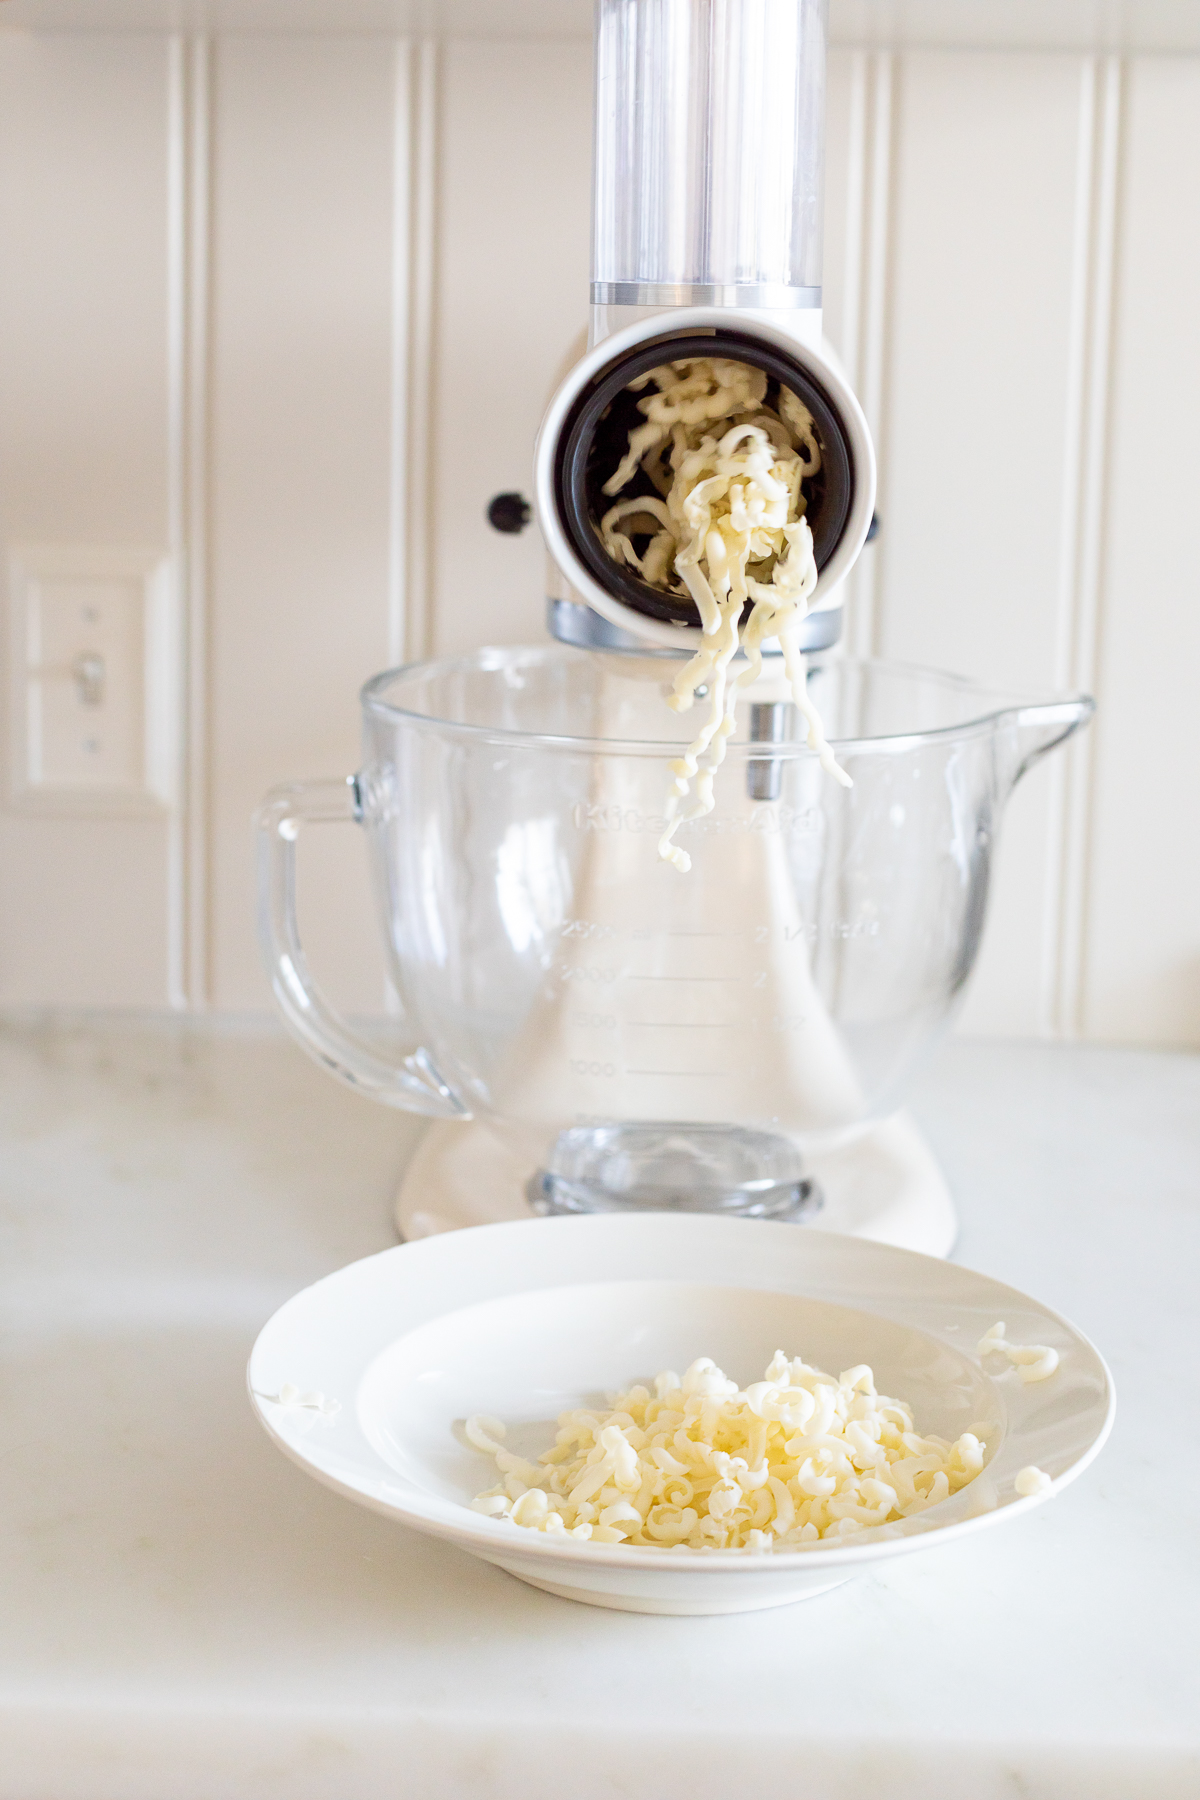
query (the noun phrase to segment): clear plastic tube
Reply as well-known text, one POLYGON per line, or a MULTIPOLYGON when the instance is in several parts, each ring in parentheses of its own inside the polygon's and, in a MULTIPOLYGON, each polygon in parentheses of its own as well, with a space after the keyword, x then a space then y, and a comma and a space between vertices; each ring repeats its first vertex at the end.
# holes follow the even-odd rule
POLYGON ((593 264, 594 304, 721 304, 774 306, 820 305, 827 0, 597 0, 593 264))

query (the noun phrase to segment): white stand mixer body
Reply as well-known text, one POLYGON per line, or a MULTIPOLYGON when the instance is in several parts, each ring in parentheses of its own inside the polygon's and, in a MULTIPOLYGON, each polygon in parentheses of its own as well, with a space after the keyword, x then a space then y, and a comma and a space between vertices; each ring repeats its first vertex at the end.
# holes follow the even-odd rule
MULTIPOLYGON (((838 637, 839 586, 868 538, 875 504, 875 456, 866 419, 822 334, 821 286, 826 0, 597 0, 593 274, 590 343, 551 399, 535 450, 536 513, 560 582, 558 637, 585 650, 499 650, 379 676, 364 689, 364 766, 351 782, 294 784, 271 795, 261 812, 263 940, 279 1006, 299 1039, 332 1072, 385 1102, 438 1117, 404 1182, 397 1218, 405 1236, 524 1212, 530 1177, 576 1178, 561 1145, 576 1132, 634 1129, 766 1147, 747 1177, 712 1184, 709 1206, 748 1211, 774 1143, 783 1145, 779 1190, 800 1193, 786 1162, 800 1157, 826 1193, 820 1224, 943 1255, 954 1241, 953 1207, 934 1161, 895 1107, 903 1077, 951 1018, 979 945, 996 817, 1023 769, 1087 718, 1088 701, 1035 704, 926 672, 838 661, 810 667, 806 686, 855 785, 836 788, 805 745, 773 654, 743 698, 711 814, 680 827, 695 862, 686 876, 657 859, 669 770, 692 734, 664 704, 672 675, 702 638, 691 598, 654 587, 603 550, 604 485, 624 453, 636 379, 668 361, 722 358, 749 363, 807 406, 822 452, 803 489, 818 577, 800 649, 828 648, 838 637), (418 1047, 390 1058, 336 1016, 309 975, 296 923, 294 842, 301 822, 353 818, 367 829, 396 988, 418 1047)), ((597 1182, 600 1204, 655 1204, 662 1188, 597 1182)), ((678 1181, 678 1205, 697 1190, 678 1181)))

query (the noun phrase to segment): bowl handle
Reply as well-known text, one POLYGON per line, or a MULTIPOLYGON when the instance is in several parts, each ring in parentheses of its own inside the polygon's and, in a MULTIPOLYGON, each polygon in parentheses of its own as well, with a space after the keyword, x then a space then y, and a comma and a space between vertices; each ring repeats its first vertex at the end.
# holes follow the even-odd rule
POLYGON ((354 1033, 329 1004, 313 980, 299 936, 296 912, 295 847, 301 823, 358 822, 361 816, 356 777, 287 784, 271 790, 254 816, 259 848, 259 920, 261 944, 277 1002, 291 1031, 317 1062, 351 1086, 390 1106, 445 1119, 465 1120, 471 1115, 438 1073, 427 1051, 419 1048, 398 1062, 387 1059, 366 1039, 354 1033))

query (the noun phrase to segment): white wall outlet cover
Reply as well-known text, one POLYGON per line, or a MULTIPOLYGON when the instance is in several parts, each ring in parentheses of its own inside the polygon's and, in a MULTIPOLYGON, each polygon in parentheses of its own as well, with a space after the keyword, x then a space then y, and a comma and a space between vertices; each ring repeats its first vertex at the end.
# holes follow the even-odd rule
POLYGON ((161 814, 172 803, 176 706, 172 702, 176 606, 170 560, 162 550, 134 546, 16 545, 10 550, 9 587, 10 704, 9 788, 12 805, 22 812, 98 815, 161 814))

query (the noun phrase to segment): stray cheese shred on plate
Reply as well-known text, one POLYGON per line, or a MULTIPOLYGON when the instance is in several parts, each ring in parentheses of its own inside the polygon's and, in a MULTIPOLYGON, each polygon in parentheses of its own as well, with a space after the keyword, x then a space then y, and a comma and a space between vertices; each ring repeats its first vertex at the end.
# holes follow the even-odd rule
POLYGON ((977 1353, 982 1357, 992 1354, 1004 1355, 1016 1369, 1023 1384, 1045 1380, 1056 1371, 1059 1365, 1059 1355, 1053 1348, 1044 1346, 1027 1346, 1011 1344, 1006 1340, 1006 1326, 1004 1322, 996 1322, 979 1342, 977 1353))
POLYGON ((863 1363, 834 1377, 777 1351, 762 1380, 742 1391, 708 1358, 697 1359, 682 1377, 670 1370, 655 1377, 653 1391, 639 1384, 609 1398, 609 1409, 563 1412, 555 1444, 532 1463, 504 1448, 505 1425, 484 1415, 466 1420, 465 1435, 472 1446, 494 1458, 502 1479, 472 1502, 473 1510, 526 1528, 592 1542, 697 1550, 791 1551, 845 1537, 928 1509, 967 1484, 984 1468, 985 1444, 970 1431, 953 1442, 916 1433, 911 1408, 876 1391, 871 1369, 863 1363))
POLYGON ((698 689, 707 690, 706 720, 683 756, 672 761, 666 825, 658 853, 683 873, 691 867, 688 855, 671 840, 681 824, 713 810, 713 780, 734 729, 737 693, 760 675, 763 639, 777 637, 795 702, 822 767, 845 787, 852 781, 837 763, 807 689, 797 634, 818 576, 802 484, 821 469, 821 452, 811 415, 797 395, 780 385, 771 405, 764 372, 734 359, 694 358, 671 362, 633 381, 630 390, 655 389, 637 404, 646 422, 629 433, 628 451, 603 489, 613 499, 640 473, 656 491, 616 500, 600 524, 607 554, 662 591, 690 596, 701 616, 702 646, 675 679, 668 704, 680 712, 690 709, 698 689), (731 682, 727 671, 740 646, 746 655, 746 668, 731 682), (633 539, 647 540, 640 553, 633 539))

